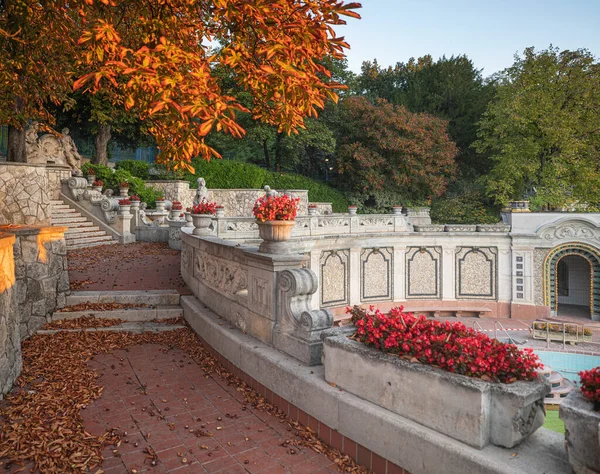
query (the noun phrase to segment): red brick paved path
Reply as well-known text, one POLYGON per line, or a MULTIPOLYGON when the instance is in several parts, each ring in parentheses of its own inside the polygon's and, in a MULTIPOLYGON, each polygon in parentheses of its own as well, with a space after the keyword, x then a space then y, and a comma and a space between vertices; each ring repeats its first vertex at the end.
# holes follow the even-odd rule
POLYGON ((99 382, 104 388, 102 397, 82 411, 85 430, 94 435, 101 435, 106 429, 119 428, 127 432, 126 440, 115 450, 112 446, 105 449, 102 468, 106 474, 140 472, 211 473, 303 473, 320 474, 338 472, 335 464, 324 455, 302 447, 281 446, 283 442, 295 438, 288 425, 274 416, 249 406, 242 411, 243 396, 218 375, 208 377, 182 350, 172 349, 165 353, 165 348, 157 345, 140 345, 124 350, 117 350, 110 354, 97 356, 89 363, 101 375, 99 382), (143 449, 151 446, 158 456, 158 463, 154 468, 143 449), (197 436, 197 430, 202 430, 214 436, 197 436))
POLYGON ((96 291, 105 290, 137 290, 176 289, 182 294, 191 294, 180 274, 180 252, 169 248, 167 243, 156 243, 139 242, 125 245, 111 245, 75 250, 68 253, 69 274, 72 290, 92 290, 96 291))

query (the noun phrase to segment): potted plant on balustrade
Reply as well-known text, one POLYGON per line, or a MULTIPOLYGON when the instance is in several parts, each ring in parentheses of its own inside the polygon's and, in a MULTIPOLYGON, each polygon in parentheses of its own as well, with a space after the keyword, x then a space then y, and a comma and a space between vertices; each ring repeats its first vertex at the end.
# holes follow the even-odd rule
POLYGON ((181 202, 177 201, 173 201, 170 213, 169 218, 173 220, 177 219, 180 215, 183 208, 181 202))
POLYGON ((88 174, 87 173, 86 178, 88 182, 88 186, 93 186, 94 181, 96 181, 96 177, 91 168, 90 169, 90 173, 92 174, 88 174))
POLYGON ((256 201, 253 208, 253 212, 258 224, 259 234, 263 241, 260 246, 259 251, 265 253, 273 253, 277 254, 290 252, 288 242, 291 237, 291 233, 294 226, 298 208, 299 198, 292 198, 284 194, 275 196, 267 195, 260 198, 256 201))
POLYGON ((119 214, 122 215, 127 215, 130 213, 131 205, 132 204, 130 200, 130 199, 125 198, 127 199, 121 199, 118 201, 119 205, 119 214))
POLYGON ((95 180, 94 182, 93 180, 92 186, 93 190, 97 191, 101 193, 104 185, 103 181, 99 180, 95 180))
POLYGON ((131 204, 131 209, 134 211, 139 210, 141 204, 141 200, 139 196, 137 195, 133 195, 128 198, 130 200, 131 204))
POLYGON ((520 350, 515 345, 502 343, 457 322, 431 320, 404 312, 402 307, 394 308, 387 313, 371 308, 367 309, 356 306, 347 310, 352 317, 353 325, 329 330, 323 334, 325 375, 326 381, 388 410, 478 449, 490 444, 512 448, 544 424, 545 416, 544 398, 550 391, 550 383, 536 373, 543 366, 531 349, 520 350))
POLYGON ((575 473, 580 474, 600 473, 600 366, 590 370, 580 372, 580 389, 572 390, 560 405, 559 417, 564 421, 566 446, 569 459, 575 473))
POLYGON ((129 188, 129 183, 126 181, 124 181, 119 183, 119 188, 120 196, 122 197, 126 197, 128 196, 129 188))
POLYGON ((200 202, 191 208, 191 215, 194 227, 193 235, 210 235, 210 231, 209 228, 212 222, 212 218, 216 211, 216 202, 210 202, 204 198, 200 202))
POLYGON ((156 210, 158 212, 164 212, 165 210, 165 204, 166 206, 165 199, 162 197, 160 197, 155 200, 156 210))

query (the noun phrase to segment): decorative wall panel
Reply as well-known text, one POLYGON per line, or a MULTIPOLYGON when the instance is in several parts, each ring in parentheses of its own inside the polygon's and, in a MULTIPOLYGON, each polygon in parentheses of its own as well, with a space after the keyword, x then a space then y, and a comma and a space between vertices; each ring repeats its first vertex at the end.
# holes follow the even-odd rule
POLYGON ((458 247, 456 251, 455 269, 456 293, 456 299, 486 299, 495 300, 497 297, 497 258, 498 252, 496 247, 458 247))
POLYGON ((383 301, 392 299, 393 265, 393 248, 366 248, 361 250, 361 301, 383 301))
POLYGON ((321 306, 339 306, 349 304, 349 257, 350 253, 349 249, 327 251, 321 252, 320 263, 320 272, 321 306))
POLYGON ((406 294, 407 299, 434 299, 441 298, 441 281, 442 269, 441 254, 442 250, 441 247, 408 247, 406 255, 406 294))

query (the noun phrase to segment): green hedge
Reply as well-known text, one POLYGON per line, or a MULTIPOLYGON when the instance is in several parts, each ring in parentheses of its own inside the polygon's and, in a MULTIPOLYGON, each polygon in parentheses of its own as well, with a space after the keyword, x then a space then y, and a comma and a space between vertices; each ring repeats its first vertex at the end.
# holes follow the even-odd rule
POLYGON ((151 187, 145 185, 144 180, 133 175, 127 169, 116 169, 114 172, 109 166, 87 163, 82 166, 83 173, 87 175, 92 170, 98 180, 103 181, 105 189, 111 189, 115 192, 114 196, 118 196, 119 188, 119 184, 124 181, 128 182, 130 186, 130 195, 138 195, 141 201, 147 203, 149 208, 154 208, 156 199, 163 197, 163 193, 151 187))
POLYGON ((496 223, 501 219, 497 209, 486 207, 479 192, 472 191, 456 196, 447 196, 433 201, 431 208, 431 213, 432 222, 442 224, 491 224, 496 223))
POLYGON ((149 165, 147 162, 135 160, 125 160, 116 163, 116 170, 123 170, 127 171, 132 175, 145 181, 149 179, 149 165))
POLYGON ((209 162, 199 159, 194 161, 195 175, 187 173, 184 179, 188 180, 193 188, 197 186, 197 177, 202 177, 206 180, 208 188, 223 189, 258 189, 268 185, 277 190, 285 189, 304 190, 308 191, 309 202, 332 202, 333 212, 343 212, 347 210, 348 202, 342 193, 325 184, 301 175, 289 173, 274 173, 254 165, 242 162, 213 160, 209 162))

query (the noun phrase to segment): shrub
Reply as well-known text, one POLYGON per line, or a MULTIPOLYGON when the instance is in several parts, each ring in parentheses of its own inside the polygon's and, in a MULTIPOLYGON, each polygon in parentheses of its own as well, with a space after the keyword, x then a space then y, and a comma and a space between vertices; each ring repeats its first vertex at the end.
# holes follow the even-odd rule
POLYGON ((93 174, 99 180, 103 181, 108 187, 111 176, 113 175, 113 170, 109 167, 104 165, 98 164, 94 164, 87 162, 82 167, 82 172, 86 175, 93 174))
POLYGON ((593 369, 579 372, 581 384, 581 392, 584 397, 595 404, 594 409, 596 410, 600 410, 600 366, 593 369))
POLYGON ((149 180, 149 165, 147 162, 135 160, 125 160, 116 163, 116 170, 123 170, 127 171, 132 175, 141 179, 145 180, 149 180))
POLYGON ((283 221, 289 221, 294 220, 297 214, 297 207, 300 200, 299 198, 291 198, 285 194, 280 196, 265 196, 258 199, 255 203, 253 209, 254 216, 261 222, 276 220, 283 221))
POLYGON ((434 200, 431 206, 431 214, 432 222, 443 224, 493 224, 500 220, 499 215, 496 209, 487 208, 484 204, 480 193, 472 191, 456 196, 445 196, 439 199, 434 200))
POLYGON ((537 378, 536 369, 541 368, 542 364, 532 350, 527 348, 521 351, 515 345, 502 343, 457 322, 427 320, 424 316, 416 317, 409 313, 403 313, 403 307, 394 308, 386 314, 372 308, 368 311, 357 306, 347 309, 357 330, 355 338, 365 344, 416 362, 432 365, 451 372, 467 376, 495 382, 510 383, 520 380, 533 380, 537 378))

